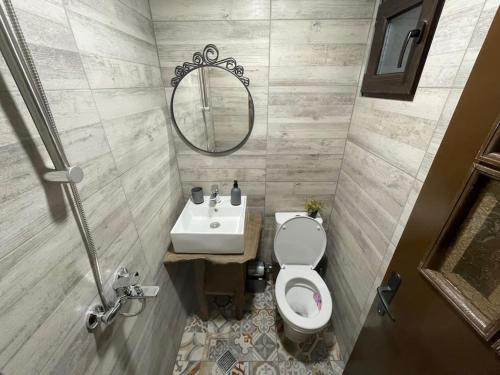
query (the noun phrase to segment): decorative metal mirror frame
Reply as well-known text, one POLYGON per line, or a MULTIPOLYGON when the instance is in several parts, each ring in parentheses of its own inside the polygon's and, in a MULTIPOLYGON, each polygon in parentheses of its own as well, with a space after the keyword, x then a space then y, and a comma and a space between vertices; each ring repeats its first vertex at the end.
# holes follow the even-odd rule
POLYGON ((248 88, 250 81, 247 77, 244 77, 244 70, 243 66, 237 64, 235 58, 229 57, 218 61, 219 53, 217 47, 213 44, 207 44, 202 52, 194 52, 192 62, 185 62, 181 65, 175 67, 175 76, 171 80, 171 84, 174 88, 171 96, 170 105, 170 112, 172 123, 179 137, 193 150, 202 154, 212 156, 224 156, 235 152, 245 144, 250 136, 253 129, 254 121, 254 105, 252 96, 248 88), (214 67, 222 69, 232 74, 242 83, 248 94, 249 118, 249 129, 247 134, 239 144, 230 149, 218 152, 210 152, 197 147, 190 142, 183 134, 180 130, 175 119, 173 102, 177 88, 183 79, 190 73, 204 67, 214 67))

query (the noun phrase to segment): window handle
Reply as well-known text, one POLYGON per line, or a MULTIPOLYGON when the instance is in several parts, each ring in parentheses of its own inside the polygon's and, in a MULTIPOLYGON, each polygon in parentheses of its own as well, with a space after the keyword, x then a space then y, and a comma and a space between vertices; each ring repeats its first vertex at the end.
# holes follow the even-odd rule
POLYGON ((420 28, 418 28, 408 31, 408 32, 402 46, 398 60, 397 67, 397 68, 401 68, 406 50, 408 46, 410 39, 415 38, 416 38, 416 42, 417 44, 420 42, 425 28, 426 22, 423 22, 420 28))

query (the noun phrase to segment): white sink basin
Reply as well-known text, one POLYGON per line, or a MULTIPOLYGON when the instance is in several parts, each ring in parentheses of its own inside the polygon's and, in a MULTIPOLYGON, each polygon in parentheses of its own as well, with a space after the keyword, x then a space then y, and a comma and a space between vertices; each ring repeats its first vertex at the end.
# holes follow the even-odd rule
POLYGON ((244 235, 246 208, 246 196, 241 196, 241 205, 237 206, 231 205, 229 196, 221 196, 221 202, 216 204, 215 208, 209 208, 209 197, 205 196, 203 204, 194 204, 190 199, 186 204, 180 216, 171 231, 171 235, 174 251, 177 253, 198 253, 221 254, 240 254, 244 252, 244 235))

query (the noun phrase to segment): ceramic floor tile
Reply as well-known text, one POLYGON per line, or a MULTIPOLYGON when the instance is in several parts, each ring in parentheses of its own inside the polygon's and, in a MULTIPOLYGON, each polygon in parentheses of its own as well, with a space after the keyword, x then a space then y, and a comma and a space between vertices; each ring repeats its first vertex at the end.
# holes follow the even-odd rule
POLYGON ((276 333, 276 327, 275 310, 255 310, 244 315, 244 316, 240 324, 241 328, 241 332, 252 332, 265 333, 267 334, 272 333, 276 333))
POLYGON ((245 309, 248 311, 263 309, 274 309, 275 305, 274 289, 274 285, 269 282, 266 287, 265 292, 261 293, 252 294, 248 293, 245 296, 245 309))
POLYGON ((206 333, 185 332, 181 340, 181 343, 177 357, 177 361, 197 361, 202 360, 203 355, 206 344, 206 333))
POLYGON ((330 361, 326 361, 306 364, 298 361, 286 361, 284 362, 279 362, 279 367, 280 375, 341 375, 343 370, 334 363, 330 361))
POLYGON ((260 362, 249 362, 249 374, 252 375, 278 375, 280 374, 279 369, 279 363, 277 362, 267 361, 264 361, 260 362))
POLYGON ((194 314, 193 314, 189 316, 188 316, 184 330, 185 333, 206 333, 207 331, 207 323, 209 322, 204 322, 198 315, 194 314))
POLYGON ((226 374, 219 368, 216 362, 210 361, 177 361, 174 367, 172 375, 246 375, 251 374, 250 363, 246 362, 237 362, 230 372, 226 374))
POLYGON ((231 375, 250 374, 269 375, 278 374, 327 374, 338 375, 342 374, 344 364, 340 359, 339 350, 333 329, 331 326, 302 343, 296 344, 284 338, 283 321, 276 308, 272 284, 269 284, 264 293, 246 296, 247 306, 242 320, 235 319, 231 299, 223 296, 209 299, 209 318, 205 323, 195 314, 188 318, 178 356, 174 374, 205 375, 223 375, 215 362, 226 350, 230 351, 238 362, 231 375))
POLYGON ((176 361, 172 374, 173 375, 199 375, 200 373, 200 362, 196 361, 176 361))

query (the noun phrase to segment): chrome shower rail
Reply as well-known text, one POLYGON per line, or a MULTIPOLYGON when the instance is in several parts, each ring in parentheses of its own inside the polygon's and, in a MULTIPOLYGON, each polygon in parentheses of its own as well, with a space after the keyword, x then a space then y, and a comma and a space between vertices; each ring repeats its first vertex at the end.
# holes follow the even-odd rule
POLYGON ((79 193, 75 183, 80 182, 83 178, 83 173, 80 167, 70 165, 61 142, 54 119, 30 52, 17 19, 14 9, 10 0, 3 0, 4 5, 0 7, 0 49, 9 68, 54 166, 55 170, 45 174, 44 179, 51 182, 68 183, 70 188, 65 190, 72 205, 74 214, 89 260, 97 288, 102 304, 106 309, 109 305, 106 300, 96 250, 79 193))

